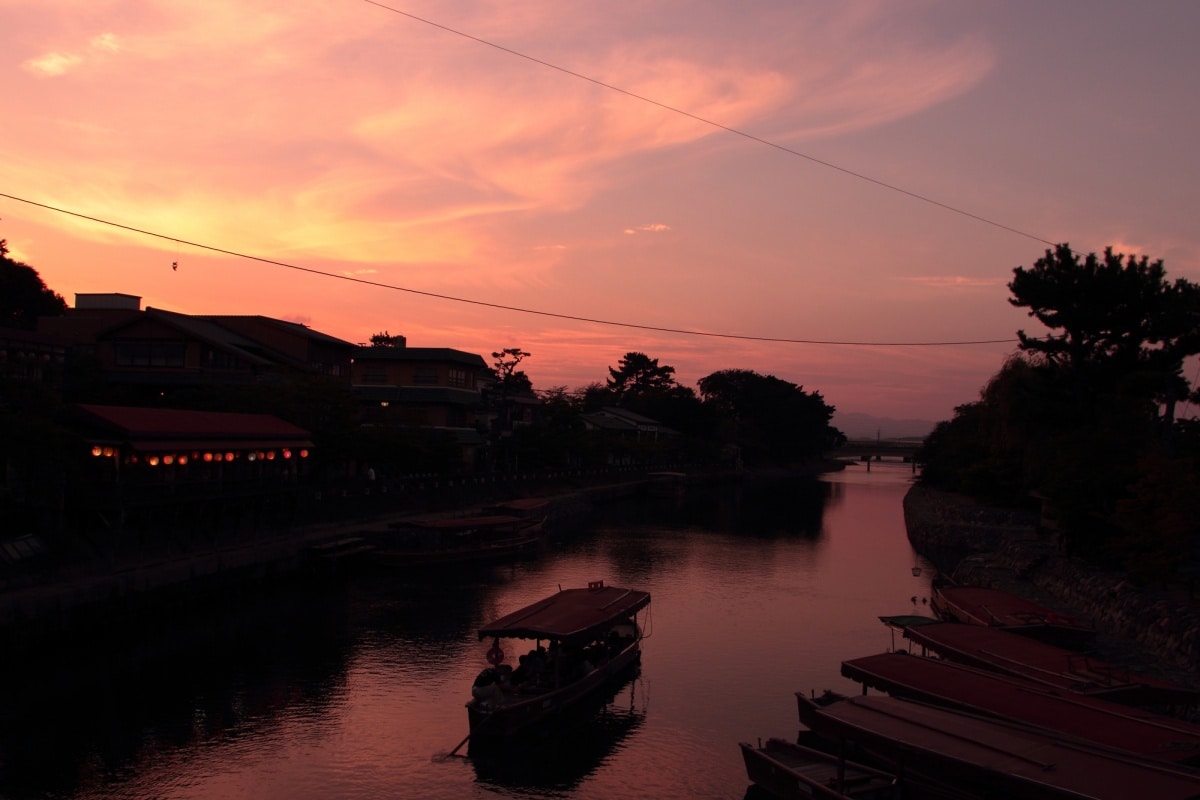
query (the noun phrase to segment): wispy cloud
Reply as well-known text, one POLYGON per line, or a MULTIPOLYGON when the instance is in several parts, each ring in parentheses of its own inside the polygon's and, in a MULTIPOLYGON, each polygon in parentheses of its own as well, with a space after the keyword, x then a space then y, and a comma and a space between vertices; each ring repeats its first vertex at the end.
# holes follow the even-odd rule
POLYGON ((90 45, 93 50, 110 53, 115 53, 121 50, 121 43, 118 37, 112 33, 102 33, 91 40, 90 45))
POLYGON ((121 42, 115 34, 107 32, 93 37, 87 44, 83 53, 73 52, 52 51, 25 61, 23 65, 26 70, 42 77, 58 77, 74 70, 84 64, 90 54, 110 55, 121 51, 121 42))
POLYGON ((52 52, 26 61, 23 66, 29 71, 45 77, 55 77, 65 74, 83 62, 83 58, 79 54, 52 52))
POLYGON ((670 226, 660 223, 654 223, 635 227, 627 228, 623 232, 628 235, 635 235, 639 233, 659 233, 671 230, 670 226))

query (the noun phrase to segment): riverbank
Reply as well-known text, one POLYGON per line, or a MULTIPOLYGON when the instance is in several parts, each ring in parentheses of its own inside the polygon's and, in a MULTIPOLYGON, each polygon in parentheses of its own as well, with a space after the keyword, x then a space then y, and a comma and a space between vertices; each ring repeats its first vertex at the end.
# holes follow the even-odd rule
POLYGON ((909 539, 916 550, 957 582, 1007 589, 1093 624, 1100 633, 1095 644, 1098 656, 1136 671, 1165 677, 1200 688, 1200 605, 1176 599, 1162 592, 1135 585, 1125 574, 1100 570, 1064 555, 1051 537, 1038 533, 1038 514, 987 507, 966 497, 915 484, 904 497, 904 516, 909 539))
POLYGON ((425 494, 417 497, 414 490, 391 493, 392 503, 359 504, 360 513, 347 512, 343 518, 251 533, 244 538, 204 539, 185 543, 163 536, 163 545, 79 560, 48 562, 15 580, 0 581, 0 644, 9 650, 102 626, 110 614, 127 615, 149 608, 195 608, 211 602, 250 602, 260 587, 285 581, 327 580, 352 567, 357 538, 362 531, 386 529, 390 523, 406 519, 476 515, 505 502, 533 503, 552 537, 570 535, 597 507, 662 487, 683 488, 744 479, 746 473, 709 470, 649 473, 633 469, 621 469, 585 476, 554 476, 539 480, 506 483, 457 481, 459 485, 430 479, 425 494))

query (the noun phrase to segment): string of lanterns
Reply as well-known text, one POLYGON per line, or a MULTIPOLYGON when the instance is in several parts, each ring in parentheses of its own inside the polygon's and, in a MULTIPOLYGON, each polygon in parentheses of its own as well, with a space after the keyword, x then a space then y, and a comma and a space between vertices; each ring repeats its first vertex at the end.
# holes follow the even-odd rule
MULTIPOLYGON (((194 451, 190 454, 184 453, 142 454, 130 453, 126 459, 128 463, 139 463, 140 459, 150 466, 167 465, 185 465, 192 461, 207 463, 232 462, 244 456, 247 461, 272 461, 278 458, 288 460, 294 457, 305 459, 309 457, 309 451, 306 447, 295 451, 289 448, 283 448, 278 451, 274 450, 256 450, 243 453, 235 451, 194 451)), ((118 454, 118 450, 111 446, 94 445, 91 449, 92 456, 111 458, 118 454)))

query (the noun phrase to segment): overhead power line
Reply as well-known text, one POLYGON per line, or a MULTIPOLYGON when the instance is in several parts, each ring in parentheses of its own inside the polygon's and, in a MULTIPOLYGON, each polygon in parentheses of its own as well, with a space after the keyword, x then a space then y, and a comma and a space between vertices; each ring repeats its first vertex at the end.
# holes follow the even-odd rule
POLYGON ((525 60, 538 65, 590 83, 752 141, 911 198, 1000 229, 1054 247, 1058 243, 921 194, 824 160, 665 103, 490 41, 464 32, 374 0, 363 0, 367 3, 396 14, 525 60))
POLYGON ((701 337, 764 342, 819 345, 890 347, 922 347, 1003 344, 1015 342, 1014 338, 962 341, 903 342, 843 341, 742 335, 674 328, 608 320, 526 308, 495 303, 410 288, 316 269, 183 239, 149 230, 119 223, 1 192, 0 197, 80 219, 195 248, 320 276, 427 297, 514 312, 573 321, 625 328, 701 337))

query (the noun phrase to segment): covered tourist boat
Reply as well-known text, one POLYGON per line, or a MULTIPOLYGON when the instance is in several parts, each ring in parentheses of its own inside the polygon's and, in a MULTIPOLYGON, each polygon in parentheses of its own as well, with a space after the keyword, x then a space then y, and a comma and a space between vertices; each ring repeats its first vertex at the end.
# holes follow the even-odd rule
POLYGON ((596 580, 584 588, 566 589, 502 617, 480 629, 479 640, 493 639, 486 656, 489 666, 476 677, 467 707, 471 743, 508 738, 560 717, 629 675, 639 663, 643 630, 637 615, 651 603, 649 592, 610 586, 596 580))

